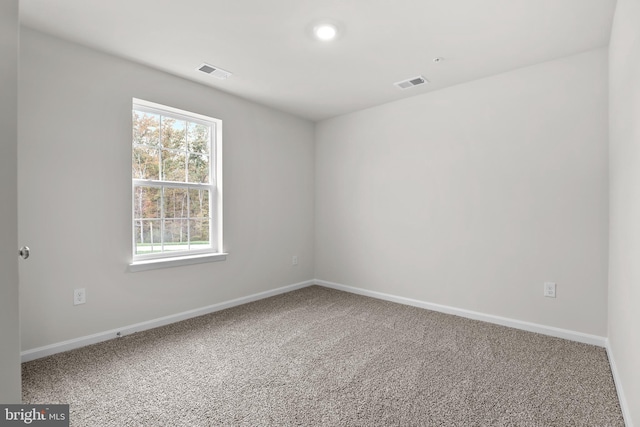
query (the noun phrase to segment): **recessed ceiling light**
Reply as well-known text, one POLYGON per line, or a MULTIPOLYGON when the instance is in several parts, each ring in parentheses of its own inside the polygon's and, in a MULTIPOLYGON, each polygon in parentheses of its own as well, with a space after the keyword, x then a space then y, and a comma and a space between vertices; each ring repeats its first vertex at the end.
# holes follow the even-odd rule
POLYGON ((323 41, 329 41, 335 39, 338 33, 337 28, 334 24, 324 23, 323 24, 319 24, 314 27, 313 30, 315 37, 323 41))

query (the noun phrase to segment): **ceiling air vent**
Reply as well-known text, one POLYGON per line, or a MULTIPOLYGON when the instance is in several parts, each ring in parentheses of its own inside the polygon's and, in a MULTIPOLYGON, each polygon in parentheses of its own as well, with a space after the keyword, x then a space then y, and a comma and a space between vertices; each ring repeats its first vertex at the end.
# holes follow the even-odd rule
POLYGON ((416 86, 424 84, 429 82, 425 77, 421 76, 419 76, 412 78, 394 83, 397 86, 401 89, 407 89, 416 86))
POLYGON ((197 70, 222 80, 226 79, 232 75, 232 73, 217 67, 210 65, 211 64, 202 63, 197 69, 197 70))

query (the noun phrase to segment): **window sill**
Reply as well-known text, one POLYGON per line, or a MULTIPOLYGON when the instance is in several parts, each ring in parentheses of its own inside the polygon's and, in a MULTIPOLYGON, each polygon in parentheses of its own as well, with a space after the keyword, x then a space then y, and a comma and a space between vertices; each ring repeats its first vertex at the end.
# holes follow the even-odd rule
POLYGON ((129 272, 136 272, 154 269, 167 268, 187 265, 226 260, 227 253, 209 253, 211 254, 188 255, 188 256, 165 258, 160 258, 145 260, 135 261, 129 264, 129 272))

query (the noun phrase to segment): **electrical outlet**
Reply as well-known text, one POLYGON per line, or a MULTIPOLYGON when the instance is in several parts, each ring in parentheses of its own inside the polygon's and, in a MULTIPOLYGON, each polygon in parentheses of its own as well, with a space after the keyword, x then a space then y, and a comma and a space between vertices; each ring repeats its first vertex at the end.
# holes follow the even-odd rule
POLYGON ((544 285, 544 296, 546 297, 555 298, 556 296, 556 283, 550 282, 545 282, 544 285))
POLYGON ((74 305, 77 305, 86 303, 86 292, 85 288, 74 289, 74 296, 73 301, 74 305))
POLYGON ((298 265, 298 256, 294 255, 293 257, 292 255, 292 265, 294 266, 298 265))

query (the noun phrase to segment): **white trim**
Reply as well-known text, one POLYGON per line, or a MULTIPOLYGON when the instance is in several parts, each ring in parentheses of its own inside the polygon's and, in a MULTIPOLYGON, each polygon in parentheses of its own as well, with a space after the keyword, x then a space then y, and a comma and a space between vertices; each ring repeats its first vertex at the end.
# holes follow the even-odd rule
POLYGON ((633 427, 633 425, 629 408, 622 386, 621 378, 619 375, 617 367, 609 339, 607 337, 606 342, 606 346, 605 346, 615 385, 619 402, 620 404, 621 410, 626 427, 633 427))
MULTIPOLYGON (((41 347, 21 352, 22 362, 28 361, 108 340, 117 337, 118 332, 123 336, 222 310, 310 286, 317 285, 361 295, 440 312, 501 325, 527 331, 603 347, 607 349, 617 387, 619 383, 619 379, 607 340, 603 337, 492 315, 393 295, 322 280, 314 279, 212 305, 132 325, 41 347)), ((618 389, 621 405, 627 405, 620 389, 618 389)), ((626 413, 625 417, 629 420, 628 409, 623 409, 626 413)))
POLYGON ((215 187, 212 193, 215 198, 210 199, 211 208, 210 214, 215 211, 216 215, 215 224, 215 228, 212 220, 210 223, 210 238, 212 243, 216 242, 219 251, 224 251, 223 230, 223 144, 223 123, 220 119, 215 126, 215 133, 214 149, 211 153, 211 156, 214 156, 215 166, 215 176, 209 179, 215 179, 215 187))
POLYGON ((131 325, 65 341, 27 350, 21 352, 21 361, 26 362, 59 353, 90 345, 138 332, 166 325, 215 312, 288 292, 315 284, 313 280, 309 280, 263 292, 200 308, 131 325))
POLYGON ((226 260, 227 253, 207 253, 203 254, 191 255, 160 258, 156 258, 137 260, 129 264, 129 271, 132 272, 144 271, 153 269, 166 268, 194 264, 226 260))
POLYGON ((197 122, 203 125, 208 125, 214 122, 214 123, 221 122, 221 120, 213 117, 177 108, 137 98, 132 98, 132 105, 134 109, 138 109, 145 112, 162 115, 164 113, 168 113, 177 116, 177 119, 197 122))
POLYGON ((407 298, 379 292, 316 279, 316 284, 330 288, 407 305, 459 316, 471 319, 478 320, 527 331, 570 340, 602 347, 606 347, 606 338, 599 336, 522 321, 448 306, 407 298))

